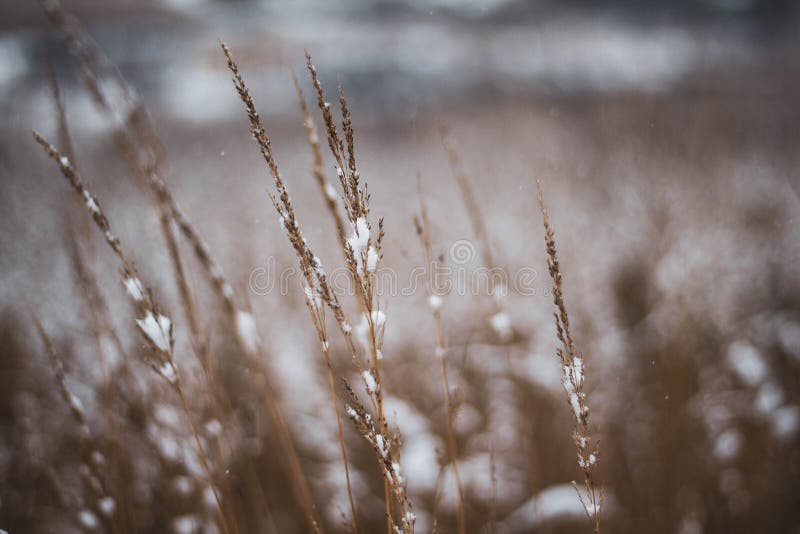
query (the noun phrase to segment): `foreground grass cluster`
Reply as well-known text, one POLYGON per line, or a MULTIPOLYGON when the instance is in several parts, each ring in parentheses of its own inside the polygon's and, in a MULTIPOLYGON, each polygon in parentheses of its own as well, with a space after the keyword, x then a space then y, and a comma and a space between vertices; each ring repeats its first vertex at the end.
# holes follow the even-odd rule
MULTIPOLYGON (((502 355, 521 350, 533 335, 555 339, 560 386, 556 403, 525 384, 505 368, 503 357, 475 364, 466 357, 473 340, 451 325, 461 320, 436 282, 435 268, 446 261, 435 248, 435 221, 420 173, 415 177, 419 203, 412 220, 419 243, 407 244, 427 266, 424 302, 416 312, 425 317, 432 336, 412 333, 415 349, 384 343, 384 333, 394 314, 376 281, 392 229, 372 210, 370 193, 357 161, 357 137, 342 85, 332 106, 308 52, 305 63, 317 106, 309 107, 296 79, 294 85, 311 164, 310 173, 331 222, 325 230, 338 255, 327 258, 304 234, 305 227, 270 143, 270 128, 264 124, 233 51, 223 42, 219 62, 225 62, 246 115, 241 118, 262 158, 270 192, 263 207, 276 218, 302 274, 296 293, 303 299, 306 317, 296 328, 315 338, 319 366, 312 369, 324 407, 305 399, 286 399, 273 363, 278 344, 260 335, 269 319, 251 310, 248 297, 226 274, 223 256, 208 246, 164 178, 167 154, 141 98, 74 19, 50 0, 42 2, 95 106, 114 124, 111 158, 122 157, 140 186, 148 191, 160 233, 150 240, 169 260, 170 272, 162 277, 176 289, 174 303, 163 296, 165 281, 148 279, 140 268, 152 254, 120 240, 118 222, 93 191, 103 176, 90 176, 76 158, 59 84, 52 70, 48 71, 58 129, 54 134, 32 136, 65 180, 51 186, 76 192, 70 207, 83 218, 69 241, 75 283, 86 304, 83 320, 93 345, 83 348, 100 378, 89 391, 72 387, 80 364, 64 334, 48 328, 46 318, 28 310, 25 321, 38 336, 31 359, 48 362, 51 374, 37 379, 52 412, 68 415, 57 428, 47 429, 56 450, 44 463, 34 448, 20 460, 14 480, 22 496, 1 509, 10 526, 35 531, 178 532, 432 532, 615 531, 693 532, 700 523, 731 525, 724 507, 742 506, 744 480, 716 467, 737 444, 724 416, 704 413, 711 437, 690 417, 709 378, 677 355, 703 346, 709 335, 697 319, 688 316, 664 353, 644 342, 632 348, 624 407, 598 430, 590 416, 589 385, 598 380, 591 354, 583 355, 568 313, 554 231, 540 183, 536 182, 544 233, 544 248, 552 291, 555 332, 527 332, 516 327, 506 288, 488 287, 481 343, 502 355), (100 238, 118 265, 119 283, 102 287, 92 244, 100 238), (336 292, 325 268, 343 261, 355 292, 349 296, 336 292), (414 489, 421 467, 435 470, 428 488, 414 489), (111 316, 109 299, 129 301, 131 311, 111 316), (297 406, 317 414, 320 428, 310 428, 297 406), (690 490, 672 468, 697 480, 690 490), (212 336, 210 324, 227 334, 223 341, 212 336), (200 295, 211 291, 213 305, 200 295), (464 424, 469 415, 481 423, 464 424)), ((496 268, 491 234, 451 136, 442 128, 442 143, 485 268, 496 268)), ((626 310, 644 309, 642 291, 629 291, 643 274, 636 270, 620 281, 620 301, 626 310)), ((732 345, 732 359, 746 378, 759 363, 744 345, 732 345)), ((527 243, 540 243, 540 224, 531 217, 524 231, 527 243)), ((797 467, 789 461, 789 472, 770 475, 776 487, 797 467)), ((548 301, 529 298, 523 308, 551 307, 548 301)), ((786 432, 768 446, 774 452, 786 447, 786 432)), ((644 319, 631 317, 630 330, 643 329, 644 319)), ((26 418, 19 432, 35 434, 26 418)), ((767 506, 749 496, 748 507, 767 506)), ((767 384, 766 371, 753 387, 767 384)))
MULTIPOLYGON (((345 413, 373 451, 377 470, 383 478, 386 527, 388 532, 414 532, 416 517, 402 469, 402 421, 392 428, 384 411, 384 384, 381 373, 386 312, 375 289, 375 273, 382 258, 383 219, 371 220, 369 194, 356 165, 355 135, 344 91, 339 86, 340 132, 310 56, 306 53, 308 70, 314 85, 328 143, 338 178, 339 191, 327 182, 322 169, 322 157, 316 126, 295 80, 295 86, 314 163, 313 173, 331 215, 344 258, 355 285, 358 320, 351 321, 328 282, 323 264, 305 239, 256 106, 228 46, 220 44, 236 89, 246 109, 250 130, 275 185, 270 199, 300 265, 309 317, 316 332, 327 371, 332 412, 336 425, 349 505, 343 520, 346 529, 358 532, 358 504, 353 494, 340 412, 345 413), (327 313, 344 339, 367 402, 346 379, 334 376, 327 313), (340 389, 345 393, 344 405, 339 401, 340 389)), ((203 322, 185 274, 177 239, 187 239, 229 314, 244 364, 258 373, 262 397, 280 436, 281 452, 287 463, 292 488, 309 530, 320 532, 324 528, 289 429, 272 390, 255 324, 258 319, 238 305, 239 300, 209 250, 177 204, 159 173, 157 160, 146 160, 162 148, 142 106, 120 119, 116 135, 119 148, 128 155, 134 169, 152 190, 190 330, 192 345, 205 371, 206 391, 214 391, 214 372, 199 323, 203 322)), ((235 512, 229 504, 236 494, 225 491, 218 479, 221 468, 203 441, 188 402, 175 355, 174 321, 139 275, 128 251, 114 233, 97 197, 86 187, 70 155, 69 130, 62 106, 58 105, 63 150, 57 148, 35 130, 33 135, 75 191, 120 264, 120 280, 134 308, 135 326, 146 344, 142 359, 175 393, 194 441, 204 480, 216 509, 215 524, 226 533, 238 530, 235 512)), ((575 440, 586 495, 576 494, 599 533, 602 498, 594 478, 599 454, 590 437, 587 400, 584 391, 584 363, 573 342, 561 286, 561 277, 554 239, 539 186, 539 202, 544 218, 549 271, 554 283, 557 335, 563 346, 558 353, 564 371, 563 383, 575 422, 575 440)), ((84 435, 91 495, 78 515, 81 521, 116 531, 125 526, 114 493, 107 486, 104 464, 80 405, 65 383, 62 364, 43 326, 34 318, 51 359, 58 385, 84 435)), ((447 463, 452 467, 458 497, 457 526, 461 533, 467 529, 463 491, 458 471, 453 407, 441 313, 441 301, 431 275, 428 289, 432 319, 436 324, 435 354, 441 366, 442 394, 446 409, 447 463)), ((92 68, 105 59, 58 4, 46 3, 46 7, 84 75, 86 85, 99 107, 110 114, 117 114, 92 68)), ((421 214, 414 220, 428 261, 432 261, 428 216, 420 188, 421 214)), ((115 81, 129 94, 134 92, 120 76, 115 81)), ((54 99, 60 103, 58 87, 53 74, 54 99)), ((463 176, 460 183, 469 196, 469 187, 463 176)), ((213 403, 207 408, 213 412, 222 408, 213 403)), ((212 399, 221 404, 231 399, 212 399)))

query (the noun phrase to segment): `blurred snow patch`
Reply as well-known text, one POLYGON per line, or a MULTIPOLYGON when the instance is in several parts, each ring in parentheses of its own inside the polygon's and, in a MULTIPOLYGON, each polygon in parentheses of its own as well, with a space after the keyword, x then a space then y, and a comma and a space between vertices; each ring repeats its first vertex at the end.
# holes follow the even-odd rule
POLYGON ((800 324, 782 314, 776 318, 777 335, 782 348, 796 360, 800 360, 800 324))
POLYGON ((515 375, 540 388, 556 395, 561 395, 561 368, 555 356, 536 352, 529 354, 515 365, 515 375))
POLYGON ((755 401, 755 408, 762 414, 768 414, 779 407, 783 401, 783 391, 774 383, 770 381, 767 381, 759 387, 755 401))
POLYGON ((429 421, 417 410, 410 404, 397 398, 386 396, 385 401, 385 414, 390 425, 396 422, 400 423, 404 442, 401 457, 401 463, 404 475, 408 482, 410 490, 415 493, 434 490, 439 469, 436 453, 437 449, 441 450, 443 445, 440 441, 429 429, 429 421))
POLYGON ((515 3, 515 0, 412 0, 410 4, 421 10, 431 10, 444 9, 456 12, 463 15, 473 17, 481 16, 489 14, 508 5, 515 3))
POLYGON ((703 534, 703 529, 702 525, 697 519, 690 517, 686 517, 682 519, 682 520, 676 531, 676 534, 703 534))
MULTIPOLYGON (((581 520, 588 521, 584 508, 580 501, 575 487, 570 484, 560 484, 546 488, 528 500, 508 516, 502 524, 502 532, 515 532, 528 531, 546 523, 551 525, 560 521, 577 521, 581 520)), ((610 494, 605 490, 603 513, 607 512, 612 500, 610 494)), ((583 490, 578 490, 583 495, 583 490)))
POLYGON ((194 515, 185 515, 184 516, 180 516, 174 519, 172 523, 172 529, 175 534, 193 534, 200 531, 200 522, 194 515))
POLYGON ((742 381, 751 386, 756 386, 762 382, 767 376, 767 367, 761 355, 756 348, 748 343, 740 341, 736 341, 729 346, 727 355, 729 365, 742 381))
POLYGON ((169 72, 163 84, 170 89, 163 92, 162 96, 164 100, 163 109, 167 109, 175 119, 195 123, 212 122, 226 120, 240 111, 240 104, 235 97, 235 93, 231 87, 227 73, 220 70, 194 66, 187 67, 177 67, 169 72))
POLYGON ((0 38, 0 91, 4 90, 13 82, 27 72, 29 66, 24 53, 24 48, 19 38, 11 36, 0 38))
POLYGON ((793 405, 787 405, 780 408, 775 411, 772 418, 773 422, 773 433, 780 438, 788 438, 794 435, 800 426, 800 407, 793 405))
MULTIPOLYGON (((463 491, 467 494, 479 496, 483 502, 489 502, 491 498, 490 457, 489 453, 479 453, 466 458, 460 459, 457 463, 463 491)), ((452 465, 448 464, 445 469, 441 490, 441 505, 451 511, 457 508, 457 490, 452 465)))
POLYGON ((547 26, 532 34, 529 30, 510 31, 492 43, 493 57, 504 77, 525 77, 532 81, 550 80, 563 89, 586 89, 604 91, 639 89, 654 91, 666 89, 684 76, 698 59, 699 45, 686 31, 669 27, 641 29, 622 24, 601 24, 588 20, 565 20, 547 26), (509 54, 509 50, 526 50, 526 54, 509 54))
POLYGON ((716 438, 713 451, 715 457, 722 461, 726 461, 734 459, 740 453, 742 446, 742 437, 738 430, 731 428, 723 432, 716 438))
POLYGON ((189 12, 206 4, 206 0, 160 0, 161 5, 168 9, 181 12, 189 12))

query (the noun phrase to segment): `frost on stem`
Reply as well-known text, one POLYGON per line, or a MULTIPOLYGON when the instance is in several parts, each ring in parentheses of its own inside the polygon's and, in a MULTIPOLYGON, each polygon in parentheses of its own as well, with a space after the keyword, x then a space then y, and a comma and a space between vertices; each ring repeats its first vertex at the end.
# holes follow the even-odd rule
POLYGON ((385 313, 381 310, 376 310, 371 313, 371 318, 373 326, 377 330, 381 328, 385 325, 386 317, 385 313))
POLYGON ((144 318, 136 320, 137 325, 146 338, 160 351, 164 353, 170 353, 172 348, 173 339, 172 338, 172 324, 169 318, 160 314, 156 317, 151 310, 148 310, 144 318))
POLYGON ((307 285, 304 285, 303 290, 304 288, 305 297, 308 304, 312 309, 317 310, 321 310, 323 305, 321 297, 319 296, 319 292, 307 285))
POLYGON ((573 365, 563 365, 563 371, 562 384, 567 394, 569 403, 575 418, 578 423, 582 423, 588 418, 588 408, 585 402, 585 395, 582 390, 583 374, 582 360, 576 356, 573 360, 573 365))
POLYGON ((78 414, 82 415, 85 413, 83 405, 81 401, 78 397, 71 393, 70 392, 68 396, 69 404, 71 409, 78 414))
MULTIPOLYGON (((413 506, 408 497, 406 487, 399 460, 394 457, 392 446, 398 442, 388 438, 376 429, 372 418, 346 381, 344 387, 351 400, 351 404, 346 405, 346 412, 355 425, 358 431, 371 446, 377 457, 384 477, 397 504, 399 524, 392 522, 395 532, 413 532, 416 517, 413 511, 413 506)), ((373 380, 372 375, 366 370, 363 374, 366 383, 373 380)))
POLYGON ((137 302, 141 302, 144 298, 144 294, 145 294, 143 286, 141 282, 138 278, 132 276, 124 279, 123 284, 130 298, 137 302))
POLYGON ((86 203, 87 208, 89 209, 92 214, 100 214, 100 209, 95 199, 89 192, 85 190, 84 195, 86 203))
POLYGON ((169 383, 174 385, 177 381, 177 371, 175 367, 171 361, 166 361, 158 367, 157 371, 169 383))
POLYGON ((365 370, 362 374, 363 379, 368 392, 371 395, 375 395, 378 387, 375 378, 369 370, 365 370))
MULTIPOLYGON (((377 265, 377 253, 369 246, 370 240, 370 231, 368 223, 364 217, 358 217, 353 225, 353 233, 347 240, 347 244, 351 251, 356 265, 356 270, 359 276, 364 276, 364 260, 365 252, 369 248, 374 255, 374 264, 377 265)), ((367 261, 369 268, 369 257, 367 261)), ((370 252, 366 252, 367 256, 370 252)))
POLYGON ((374 273, 376 269, 379 259, 379 254, 375 251, 374 247, 370 246, 367 253, 367 265, 366 269, 368 273, 374 273))

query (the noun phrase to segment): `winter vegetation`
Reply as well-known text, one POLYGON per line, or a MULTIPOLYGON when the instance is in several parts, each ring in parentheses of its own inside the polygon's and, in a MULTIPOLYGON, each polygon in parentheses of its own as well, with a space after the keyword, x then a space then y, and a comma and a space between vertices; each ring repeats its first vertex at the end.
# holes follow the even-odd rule
MULTIPOLYGON (((207 60, 227 103, 207 102, 235 126, 206 134, 224 146, 215 164, 190 151, 185 129, 163 135, 158 115, 82 24, 55 0, 41 0, 48 36, 63 58, 41 54, 42 108, 30 117, 24 145, 42 180, 41 206, 16 206, 18 210, 59 212, 25 224, 54 237, 52 246, 35 253, 61 275, 40 297, 4 303, 0 324, 0 532, 196 533, 372 532, 603 533, 793 532, 800 527, 800 316, 795 263, 798 233, 787 210, 798 208, 797 189, 783 183, 783 201, 755 205, 735 233, 711 232, 700 201, 691 220, 672 216, 683 198, 667 187, 648 197, 639 189, 599 193, 592 212, 558 182, 563 167, 535 169, 522 165, 515 195, 524 208, 520 214, 499 201, 506 182, 492 178, 482 160, 497 162, 494 130, 455 128, 437 117, 404 117, 411 142, 396 159, 366 151, 376 133, 368 118, 362 133, 358 103, 310 48, 287 51, 286 90, 292 93, 294 124, 283 124, 265 87, 254 52, 224 34, 207 60), (257 184, 226 183, 209 193, 176 170, 188 159, 193 167, 245 169, 257 184), (617 202, 635 215, 643 233, 604 225, 604 209, 617 202), (71 107, 80 100, 104 127, 90 133, 71 107), (460 136, 477 139, 470 151, 461 149, 460 136), (208 196, 211 204, 200 208, 194 190, 208 196)), ((745 176, 737 187, 760 188, 745 176)), ((481 9, 466 1, 466 18, 481 9)))

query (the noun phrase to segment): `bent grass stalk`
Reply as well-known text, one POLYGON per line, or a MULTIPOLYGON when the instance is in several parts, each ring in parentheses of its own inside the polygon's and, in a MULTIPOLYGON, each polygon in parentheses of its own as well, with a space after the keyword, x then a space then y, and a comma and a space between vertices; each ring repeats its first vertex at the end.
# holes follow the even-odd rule
POLYGON ((83 478, 93 495, 93 499, 90 508, 107 530, 113 532, 117 531, 114 521, 115 499, 110 496, 105 484, 104 456, 99 450, 95 442, 81 402, 68 388, 62 361, 55 350, 53 344, 38 317, 34 316, 33 321, 49 359, 52 372, 59 392, 64 402, 68 408, 79 429, 79 435, 81 440, 84 464, 87 469, 83 478))
MULTIPOLYGON (((306 51, 306 65, 316 91, 318 106, 323 116, 329 147, 336 163, 336 170, 343 193, 343 205, 353 233, 346 241, 344 250, 347 264, 357 289, 356 294, 363 320, 366 324, 367 348, 370 355, 370 368, 361 374, 377 414, 379 431, 382 436, 387 436, 387 426, 384 414, 381 366, 383 338, 386 316, 374 291, 375 271, 382 257, 383 219, 379 219, 377 239, 373 239, 369 213, 369 193, 365 184, 362 188, 355 158, 354 132, 347 102, 341 84, 338 93, 342 117, 342 128, 344 139, 340 136, 332 116, 330 104, 326 101, 323 89, 308 51, 306 51), (376 387, 370 387, 369 381, 373 375, 376 387)), ((391 532, 393 527, 392 510, 392 480, 385 476, 384 495, 386 505, 387 531, 391 532)))
POLYGON ((207 481, 213 494, 221 526, 226 534, 230 532, 220 498, 212 476, 210 467, 185 397, 177 367, 174 360, 174 338, 172 321, 168 316, 160 313, 160 309, 151 291, 144 287, 132 263, 125 253, 120 241, 112 232, 107 218, 102 209, 98 200, 84 185, 80 177, 66 156, 62 156, 56 148, 37 132, 33 130, 33 136, 48 156, 56 162, 62 175, 67 179, 73 189, 84 202, 95 224, 102 233, 105 240, 122 265, 122 284, 141 319, 136 319, 136 325, 149 348, 149 352, 145 360, 174 390, 180 398, 184 413, 193 435, 198 449, 198 453, 207 481))
POLYGON ((339 207, 338 193, 326 179, 322 169, 322 157, 316 125, 308 110, 304 97, 295 75, 292 70, 292 79, 296 94, 297 101, 303 120, 303 124, 312 157, 312 174, 323 198, 336 228, 337 238, 343 252, 346 248, 346 237, 344 231, 344 224, 339 207))
POLYGON ((330 295, 321 262, 313 253, 302 236, 291 201, 273 155, 269 139, 263 126, 251 95, 226 44, 220 42, 236 90, 245 107, 249 120, 251 133, 258 145, 261 154, 273 179, 278 197, 269 194, 290 242, 295 250, 305 283, 306 304, 320 344, 328 375, 332 406, 336 420, 339 445, 345 472, 346 484, 351 511, 352 528, 357 532, 357 518, 350 478, 349 466, 341 424, 325 321, 325 307, 320 297, 322 293, 329 295, 325 302, 330 302, 330 295))
POLYGON ((160 160, 163 156, 163 149, 151 125, 141 98, 132 86, 126 81, 113 63, 104 56, 91 38, 76 21, 65 12, 57 0, 43 0, 42 4, 49 18, 59 31, 70 53, 78 65, 85 88, 100 111, 111 119, 114 126, 114 140, 130 166, 142 182, 151 189, 154 208, 158 214, 161 231, 165 241, 184 310, 188 323, 194 350, 204 370, 208 375, 208 363, 205 358, 205 336, 202 331, 193 293, 187 279, 170 219, 177 206, 158 170, 160 160), (128 109, 117 109, 112 98, 107 93, 107 84, 102 83, 102 78, 99 72, 103 67, 112 73, 110 82, 117 87, 128 105, 128 109))
POLYGON ((319 528, 307 479, 301 468, 297 451, 263 365, 263 350, 253 328, 243 328, 243 324, 251 325, 250 314, 239 309, 236 305, 235 291, 225 278, 222 269, 212 256, 209 248, 196 231, 157 172, 158 164, 164 157, 164 149, 141 98, 136 91, 123 77, 119 70, 99 49, 85 30, 63 10, 57 0, 43 0, 42 4, 51 20, 61 34, 68 49, 76 62, 86 90, 100 111, 109 117, 116 126, 114 134, 115 141, 131 167, 152 190, 158 205, 159 218, 195 346, 195 350, 208 379, 211 363, 207 352, 208 346, 200 328, 194 299, 187 281, 172 227, 172 221, 191 246, 196 258, 206 273, 214 290, 224 303, 228 318, 236 333, 234 337, 249 367, 256 375, 255 383, 277 430, 280 445, 286 455, 292 488, 313 529, 319 528), (110 83, 116 85, 128 101, 130 110, 118 110, 105 92, 99 71, 103 69, 110 72, 110 83), (139 154, 144 154, 146 159, 142 160, 139 154))

